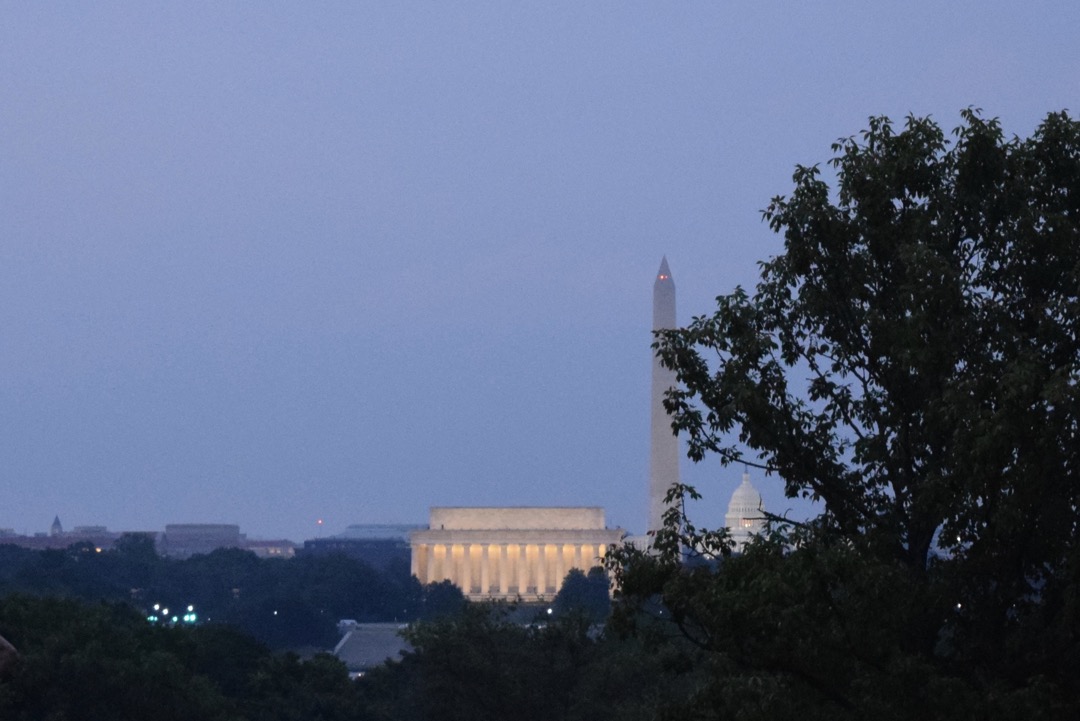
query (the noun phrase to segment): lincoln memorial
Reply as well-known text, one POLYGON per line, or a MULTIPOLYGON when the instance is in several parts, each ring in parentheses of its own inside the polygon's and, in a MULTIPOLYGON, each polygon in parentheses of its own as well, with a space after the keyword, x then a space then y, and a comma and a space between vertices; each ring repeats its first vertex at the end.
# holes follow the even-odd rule
POLYGON ((413 531, 410 535, 412 573, 424 584, 448 580, 458 586, 469 600, 504 599, 540 600, 553 598, 570 568, 586 571, 600 563, 609 546, 620 542, 624 535, 623 529, 606 529, 603 508, 596 507, 432 507, 428 530, 413 531))

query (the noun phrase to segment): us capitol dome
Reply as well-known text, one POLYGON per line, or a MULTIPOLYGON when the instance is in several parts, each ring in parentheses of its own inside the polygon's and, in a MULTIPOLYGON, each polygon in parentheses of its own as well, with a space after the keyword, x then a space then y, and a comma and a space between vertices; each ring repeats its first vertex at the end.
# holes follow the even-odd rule
POLYGON ((729 503, 724 525, 728 528, 735 543, 734 552, 741 552, 750 537, 761 533, 765 529, 764 505, 760 494, 750 481, 749 473, 743 472, 742 482, 734 492, 729 503))

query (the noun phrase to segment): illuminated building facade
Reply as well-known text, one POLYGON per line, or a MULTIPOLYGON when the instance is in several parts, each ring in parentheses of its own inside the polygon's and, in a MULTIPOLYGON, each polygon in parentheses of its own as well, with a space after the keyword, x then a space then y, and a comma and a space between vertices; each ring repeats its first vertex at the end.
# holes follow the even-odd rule
POLYGON ((624 535, 623 529, 606 529, 602 507, 433 507, 430 511, 429 529, 412 532, 410 539, 413 574, 424 584, 448 580, 457 585, 469 600, 499 599, 533 601, 554 598, 566 574, 573 568, 586 571, 599 564, 610 546, 620 542, 624 535))

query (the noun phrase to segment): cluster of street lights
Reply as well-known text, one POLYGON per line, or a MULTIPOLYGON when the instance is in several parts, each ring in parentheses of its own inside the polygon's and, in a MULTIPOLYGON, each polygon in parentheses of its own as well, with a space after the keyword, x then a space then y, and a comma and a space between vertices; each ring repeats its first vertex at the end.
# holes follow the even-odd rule
POLYGON ((186 608, 186 612, 181 615, 170 615, 170 611, 168 607, 164 607, 162 604, 156 603, 146 618, 147 621, 154 624, 159 623, 171 625, 184 624, 193 624, 198 621, 198 617, 194 610, 194 606, 189 604, 186 608))

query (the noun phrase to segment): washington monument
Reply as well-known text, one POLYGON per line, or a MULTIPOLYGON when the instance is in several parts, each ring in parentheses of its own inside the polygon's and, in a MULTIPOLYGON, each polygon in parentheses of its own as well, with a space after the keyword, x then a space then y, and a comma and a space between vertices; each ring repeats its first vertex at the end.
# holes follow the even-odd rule
MULTIPOLYGON (((677 384, 674 371, 662 367, 654 352, 653 357, 651 391, 651 431, 648 518, 647 531, 652 532, 661 528, 663 515, 667 507, 664 498, 671 485, 679 481, 679 442, 671 427, 671 420, 665 411, 663 401, 665 392, 677 384)), ((653 288, 653 330, 676 329, 676 312, 675 287, 665 256, 662 260, 653 288)))

